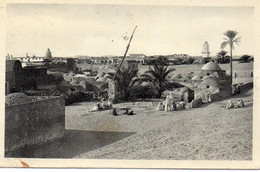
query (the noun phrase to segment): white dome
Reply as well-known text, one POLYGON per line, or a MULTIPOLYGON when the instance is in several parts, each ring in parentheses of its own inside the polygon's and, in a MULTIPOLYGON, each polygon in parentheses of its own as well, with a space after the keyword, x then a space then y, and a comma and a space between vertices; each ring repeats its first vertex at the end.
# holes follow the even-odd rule
POLYGON ((219 65, 213 62, 209 62, 203 66, 201 70, 214 71, 221 71, 221 69, 219 65))
POLYGON ((201 80, 202 78, 202 76, 197 74, 194 76, 193 76, 191 80, 196 80, 194 81, 198 80, 201 80))

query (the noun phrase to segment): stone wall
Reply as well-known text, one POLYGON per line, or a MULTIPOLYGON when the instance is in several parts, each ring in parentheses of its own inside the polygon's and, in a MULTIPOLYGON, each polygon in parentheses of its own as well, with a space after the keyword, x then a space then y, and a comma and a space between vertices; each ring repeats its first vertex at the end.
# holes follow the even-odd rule
POLYGON ((10 106, 6 105, 5 110, 5 155, 7 156, 12 153, 10 152, 24 147, 43 143, 53 139, 58 138, 63 136, 65 131, 65 101, 64 97, 51 97, 47 99, 37 100, 31 102, 15 105, 10 106))

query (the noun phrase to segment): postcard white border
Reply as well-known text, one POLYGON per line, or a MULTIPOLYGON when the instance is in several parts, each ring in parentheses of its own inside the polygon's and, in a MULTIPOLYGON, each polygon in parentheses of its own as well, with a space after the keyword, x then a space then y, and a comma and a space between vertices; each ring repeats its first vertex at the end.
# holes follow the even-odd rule
POLYGON ((260 45, 260 38, 259 27, 260 19, 259 21, 260 13, 260 1, 256 0, 246 0, 248 1, 240 0, 174 0, 176 1, 164 0, 160 1, 156 0, 114 0, 41 0, 36 1, 30 0, 14 0, 2 1, 0 0, 0 39, 0 50, 1 60, 0 67, 1 73, 0 77, 1 81, 0 97, 1 95, 0 104, 1 102, 0 111, 0 152, 0 166, 5 167, 22 167, 20 160, 24 161, 31 167, 54 167, 77 168, 141 168, 186 169, 258 169, 260 166, 260 156, 259 152, 260 148, 260 116, 258 108, 260 96, 259 92, 260 88, 259 78, 260 74, 258 68, 260 61, 260 53, 258 50, 258 45, 260 45), (55 3, 62 4, 60 3, 73 4, 101 4, 142 5, 162 5, 185 6, 255 6, 255 38, 256 40, 254 44, 255 50, 254 57, 255 55, 254 70, 254 96, 253 119, 253 161, 217 161, 209 160, 211 161, 187 160, 143 160, 110 160, 76 159, 36 159, 24 158, 20 159, 14 158, 4 158, 4 108, 5 94, 4 90, 5 70, 5 30, 7 26, 5 24, 5 9, 7 3, 55 3))

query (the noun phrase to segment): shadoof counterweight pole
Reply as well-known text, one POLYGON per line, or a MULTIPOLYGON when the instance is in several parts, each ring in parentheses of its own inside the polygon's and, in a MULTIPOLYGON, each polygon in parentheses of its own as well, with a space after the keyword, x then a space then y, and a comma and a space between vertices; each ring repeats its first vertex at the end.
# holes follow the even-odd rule
POLYGON ((121 62, 117 69, 112 81, 109 82, 109 86, 108 84, 109 89, 108 93, 109 101, 113 103, 117 103, 118 102, 118 98, 117 94, 118 96, 117 89, 118 89, 117 86, 118 85, 116 79, 116 75, 117 77, 118 72, 120 69, 123 63, 129 49, 130 45, 131 42, 135 31, 137 27, 137 25, 134 29, 129 41, 128 45, 127 45, 125 53, 121 62))
POLYGON ((116 71, 115 75, 114 76, 113 80, 115 80, 116 77, 118 72, 122 65, 126 56, 130 46, 131 41, 133 37, 135 31, 137 27, 137 25, 134 29, 129 41, 128 45, 127 45, 125 53, 121 62, 117 70, 116 71))

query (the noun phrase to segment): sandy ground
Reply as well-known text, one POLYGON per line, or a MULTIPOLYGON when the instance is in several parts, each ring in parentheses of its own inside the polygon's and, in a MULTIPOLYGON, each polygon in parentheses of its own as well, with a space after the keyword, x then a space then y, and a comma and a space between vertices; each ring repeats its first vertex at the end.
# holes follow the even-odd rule
POLYGON ((186 160, 252 160, 252 130, 253 92, 251 89, 248 93, 230 98, 235 100, 240 97, 245 101, 246 108, 226 109, 225 107, 228 100, 203 105, 199 108, 187 110, 168 112, 159 112, 154 110, 158 102, 147 102, 125 103, 116 104, 115 107, 129 107, 135 112, 135 116, 128 116, 123 114, 119 116, 113 116, 111 110, 99 112, 88 112, 92 107, 95 102, 83 102, 74 104, 66 107, 66 129, 64 138, 44 144, 26 148, 16 153, 11 157, 44 158, 60 158, 105 159, 145 159, 186 160))
MULTIPOLYGON (((242 97, 246 104, 246 108, 228 109, 224 109, 228 100, 208 104, 196 109, 168 112, 159 112, 155 111, 155 103, 140 102, 138 103, 123 103, 115 105, 117 107, 129 107, 135 111, 136 115, 132 116, 123 115, 119 116, 113 116, 111 111, 95 112, 86 112, 92 107, 93 102, 75 104, 71 106, 66 107, 66 129, 73 130, 83 130, 100 132, 104 131, 114 132, 113 138, 123 138, 112 143, 84 153, 75 156, 74 158, 115 159, 163 159, 186 160, 252 160, 252 109, 253 99, 251 90, 245 94, 234 97, 232 99, 242 97), (125 133, 129 133, 128 137, 124 137, 125 133)), ((110 137, 103 136, 102 142, 109 141, 110 137)), ((90 140, 95 138, 89 138, 90 140)))

